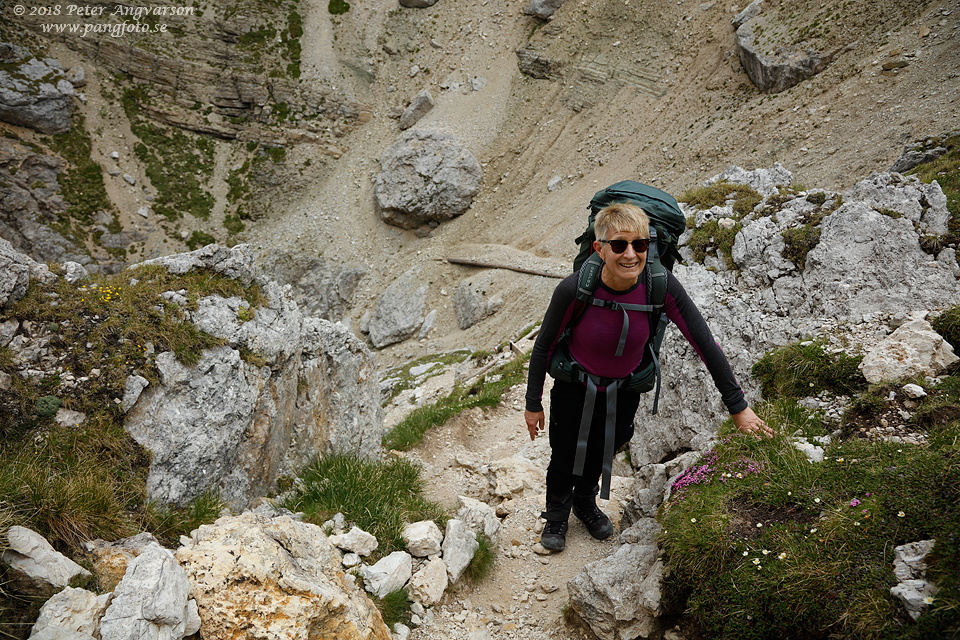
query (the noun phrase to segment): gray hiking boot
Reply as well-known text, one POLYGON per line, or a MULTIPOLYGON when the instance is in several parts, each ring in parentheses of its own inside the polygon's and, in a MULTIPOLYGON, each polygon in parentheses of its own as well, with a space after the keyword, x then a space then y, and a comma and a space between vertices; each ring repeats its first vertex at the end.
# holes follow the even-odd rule
POLYGON ((568 521, 549 521, 548 519, 541 534, 540 544, 546 549, 557 551, 562 551, 565 547, 565 537, 568 527, 568 521))

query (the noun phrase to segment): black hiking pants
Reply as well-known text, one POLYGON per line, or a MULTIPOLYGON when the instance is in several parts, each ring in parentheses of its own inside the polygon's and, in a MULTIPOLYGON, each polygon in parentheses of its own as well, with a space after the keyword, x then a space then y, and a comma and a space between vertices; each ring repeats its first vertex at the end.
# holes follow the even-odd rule
MULTIPOLYGON (((546 475, 546 509, 542 517, 552 521, 566 521, 574 503, 580 505, 593 504, 599 489, 599 481, 602 469, 606 415, 606 392, 598 392, 591 423, 583 475, 578 477, 573 474, 581 418, 587 390, 586 386, 578 383, 555 380, 550 396, 549 442, 551 449, 551 456, 546 475)), ((634 431, 633 421, 639 405, 641 394, 625 389, 618 389, 614 450, 618 449, 632 438, 634 431)))

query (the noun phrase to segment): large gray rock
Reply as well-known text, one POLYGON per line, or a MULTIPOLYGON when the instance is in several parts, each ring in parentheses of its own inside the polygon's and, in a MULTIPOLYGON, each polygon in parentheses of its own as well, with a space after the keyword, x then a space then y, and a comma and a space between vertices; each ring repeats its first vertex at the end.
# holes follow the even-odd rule
MULTIPOLYGON (((833 53, 822 54, 812 49, 803 50, 793 46, 782 46, 778 43, 760 43, 755 33, 755 29, 764 19, 759 18, 742 24, 736 31, 736 41, 742 66, 756 87, 764 93, 779 93, 824 70, 832 60, 833 53)), ((775 26, 766 26, 769 31, 775 26)))
POLYGON ((426 303, 427 286, 423 284, 420 271, 415 267, 407 271, 384 291, 379 298, 369 325, 369 336, 374 346, 380 348, 405 340, 415 334, 423 322, 426 303))
POLYGON ((735 30, 750 20, 759 15, 762 9, 762 0, 753 0, 748 6, 739 13, 737 15, 732 21, 733 26, 735 30))
POLYGON ((376 179, 375 193, 382 219, 387 223, 408 229, 416 228, 432 222, 440 223, 460 215, 468 209, 480 188, 482 173, 480 165, 471 153, 452 136, 436 131, 410 130, 381 155, 381 170, 376 179))
POLYGON ((21 300, 25 295, 31 279, 37 280, 41 282, 51 282, 57 278, 45 264, 38 263, 28 256, 17 251, 8 240, 0 238, 0 307, 21 300))
POLYGON ((455 313, 460 329, 466 329, 494 314, 503 306, 503 299, 501 295, 493 293, 493 289, 496 276, 489 271, 469 278, 461 282, 456 288, 453 299, 455 313))
POLYGON ((771 169, 761 168, 748 171, 734 164, 721 173, 703 182, 706 187, 721 181, 748 186, 763 196, 776 195, 780 186, 789 186, 792 181, 792 173, 777 161, 771 169))
POLYGON ((803 285, 807 294, 799 307, 828 316, 848 315, 853 318, 879 311, 939 308, 950 300, 956 300, 959 285, 952 271, 944 268, 921 249, 913 224, 907 218, 895 218, 876 211, 871 205, 861 201, 851 201, 823 220, 820 242, 807 256, 803 285))
MULTIPOLYGON (((153 454, 147 484, 150 499, 184 505, 206 490, 215 489, 234 507, 244 507, 252 500, 275 490, 278 476, 293 475, 318 453, 347 453, 369 458, 378 455, 384 427, 375 364, 369 351, 344 327, 320 319, 303 317, 285 289, 270 280, 260 285, 267 301, 246 321, 240 320, 241 300, 210 296, 202 300, 192 320, 198 327, 227 341, 228 345, 205 351, 197 365, 185 367, 168 351, 155 358, 161 382, 144 390, 126 417, 125 429, 153 454)), ((248 282, 261 279, 247 253, 213 247, 156 261, 182 274, 192 268, 211 268, 248 282)))
POLYGON ((571 606, 601 640, 622 640, 650 637, 657 628, 657 618, 663 613, 661 602, 661 583, 663 575, 663 564, 658 558, 659 548, 654 544, 624 544, 612 556, 588 564, 567 584, 571 606))
POLYGON ((280 252, 264 267, 270 276, 283 284, 292 285, 292 293, 302 314, 321 318, 335 322, 344 318, 351 303, 358 284, 366 272, 365 268, 357 265, 343 264, 309 255, 280 252))
POLYGON ((100 622, 99 637, 103 640, 139 640, 143 638, 152 638, 178 640, 197 631, 199 627, 198 607, 191 597, 191 586, 185 572, 178 563, 172 552, 154 543, 150 545, 130 563, 123 578, 114 591, 112 600, 100 622))
POLYGON ((950 216, 947 206, 947 199, 940 186, 935 180, 927 185, 914 176, 905 176, 895 173, 877 173, 859 182, 844 194, 844 201, 858 200, 881 211, 892 211, 902 215, 912 222, 920 225, 921 229, 930 234, 945 234, 950 216))
POLYGON ((55 550, 43 536, 27 528, 14 525, 7 532, 7 546, 2 554, 2 560, 9 568, 10 587, 17 592, 32 595, 42 595, 49 596, 67 586, 73 578, 81 576, 91 576, 89 572, 73 561, 55 550))
POLYGON ((377 597, 382 598, 389 594, 402 588, 412 576, 412 556, 404 551, 395 551, 380 560, 372 566, 362 565, 360 569, 360 574, 364 581, 366 589, 377 597))
POLYGON ((72 106, 71 98, 75 95, 74 87, 67 78, 59 62, 52 58, 40 58, 24 56, 20 48, 5 46, 4 64, 0 69, 0 120, 16 125, 31 128, 45 134, 56 134, 68 132, 71 124, 72 106), (18 50, 19 55, 13 55, 14 49, 18 50))
POLYGON ((448 520, 442 546, 442 553, 450 583, 456 583, 472 560, 479 546, 476 538, 476 534, 469 524, 457 519, 448 520))
POLYGON ((358 586, 343 573, 340 555, 320 527, 297 521, 288 516, 266 517, 248 513, 240 516, 220 518, 215 524, 200 526, 175 554, 190 580, 202 622, 200 633, 204 639, 234 638, 238 629, 243 629, 245 637, 273 639, 288 638, 336 638, 340 640, 391 640, 391 634, 374 605, 358 586))
POLYGON ((532 0, 523 10, 524 13, 544 20, 550 19, 557 10, 561 7, 565 0, 532 0))
POLYGON ((64 167, 64 161, 54 156, 43 154, 17 140, 0 137, 0 236, 10 241, 14 249, 41 263, 74 261, 83 264, 91 263, 92 259, 82 248, 49 226, 58 222, 58 218, 69 207, 60 194, 59 175, 64 167))

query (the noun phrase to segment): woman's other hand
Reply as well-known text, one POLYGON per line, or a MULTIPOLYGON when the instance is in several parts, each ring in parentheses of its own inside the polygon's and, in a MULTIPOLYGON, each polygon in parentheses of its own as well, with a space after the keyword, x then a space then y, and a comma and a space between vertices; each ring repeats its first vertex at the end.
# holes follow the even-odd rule
POLYGON ((543 430, 545 423, 545 414, 543 411, 537 412, 525 411, 524 416, 525 420, 531 440, 535 439, 539 431, 543 430))
POLYGON ((742 433, 753 436, 758 439, 762 436, 769 438, 773 438, 773 430, 748 407, 744 410, 731 416, 737 429, 742 433))

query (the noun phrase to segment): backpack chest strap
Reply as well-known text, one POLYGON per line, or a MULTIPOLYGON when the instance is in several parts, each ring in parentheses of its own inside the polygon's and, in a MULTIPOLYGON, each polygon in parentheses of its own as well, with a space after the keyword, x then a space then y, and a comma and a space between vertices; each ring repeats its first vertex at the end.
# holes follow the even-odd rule
POLYGON ((624 303, 614 301, 598 299, 594 297, 590 301, 591 305, 613 310, 621 310, 623 313, 623 324, 615 356, 622 356, 628 334, 630 322, 627 311, 652 312, 659 312, 663 305, 647 305, 624 303))

